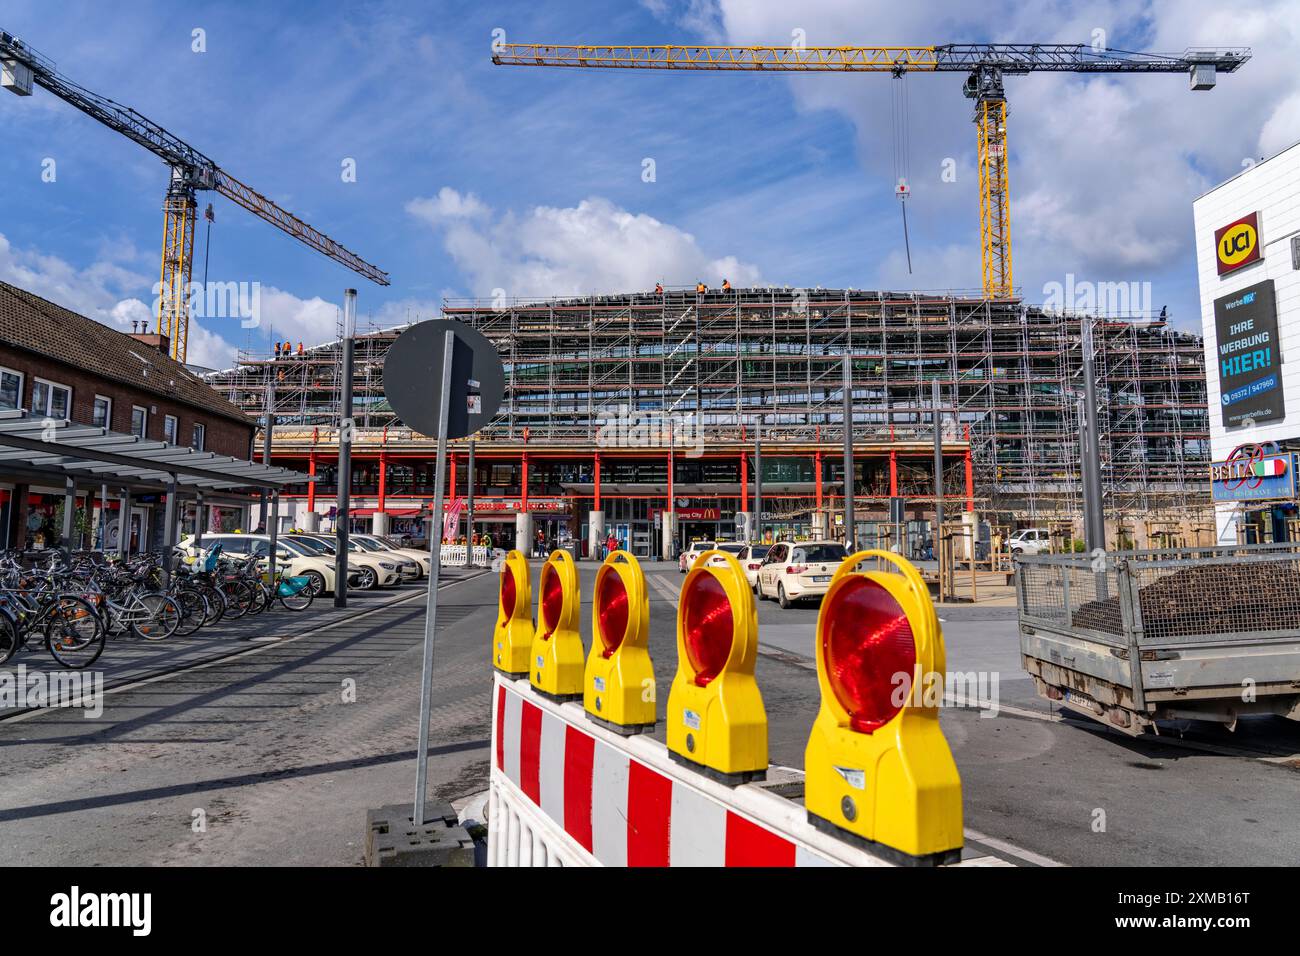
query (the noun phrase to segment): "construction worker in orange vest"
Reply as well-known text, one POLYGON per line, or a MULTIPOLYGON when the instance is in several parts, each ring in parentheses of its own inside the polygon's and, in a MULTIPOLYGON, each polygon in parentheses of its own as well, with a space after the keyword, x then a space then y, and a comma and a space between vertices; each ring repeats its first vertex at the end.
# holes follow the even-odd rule
POLYGON ((664 288, 661 282, 657 282, 655 286, 655 293, 659 295, 664 295, 664 288))
POLYGON ((731 285, 729 280, 724 278, 722 285, 722 291, 731 291, 731 285))
POLYGON ((697 282, 696 290, 697 294, 702 294, 707 293, 708 290, 706 285, 701 281, 697 282))

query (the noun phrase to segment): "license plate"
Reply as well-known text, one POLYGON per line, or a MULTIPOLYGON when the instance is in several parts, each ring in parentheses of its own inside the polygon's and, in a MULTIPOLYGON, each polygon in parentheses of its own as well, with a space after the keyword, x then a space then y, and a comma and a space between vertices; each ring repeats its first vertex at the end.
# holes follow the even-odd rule
POLYGON ((814 583, 821 583, 830 582, 832 575, 814 575, 812 579, 814 583))

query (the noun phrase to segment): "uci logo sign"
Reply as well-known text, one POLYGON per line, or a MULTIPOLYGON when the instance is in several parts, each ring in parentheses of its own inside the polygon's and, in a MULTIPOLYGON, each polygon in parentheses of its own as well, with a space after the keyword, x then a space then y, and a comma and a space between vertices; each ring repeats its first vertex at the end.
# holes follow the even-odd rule
POLYGON ((1215 236, 1217 267, 1218 274, 1222 276, 1261 259, 1258 225, 1258 213, 1254 212, 1216 231, 1215 236))

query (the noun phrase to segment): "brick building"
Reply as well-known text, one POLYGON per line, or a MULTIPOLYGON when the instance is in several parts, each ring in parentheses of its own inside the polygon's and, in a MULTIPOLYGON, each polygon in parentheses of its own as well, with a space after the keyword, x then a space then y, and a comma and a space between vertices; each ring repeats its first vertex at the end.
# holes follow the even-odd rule
MULTIPOLYGON (((157 334, 121 332, 12 285, 0 281, 0 410, 26 409, 41 417, 103 427, 111 431, 248 460, 251 456, 254 425, 242 411, 222 398, 186 367, 168 356, 166 338, 157 334)), ((30 543, 38 531, 48 535, 65 489, 0 482, 0 536, 8 548, 30 543), (15 493, 27 493, 29 506, 25 522, 11 505, 15 493)), ((130 532, 137 548, 152 543, 158 522, 153 520, 159 501, 143 501, 131 510, 130 532)), ((110 515, 110 539, 117 532, 117 515, 110 515)))

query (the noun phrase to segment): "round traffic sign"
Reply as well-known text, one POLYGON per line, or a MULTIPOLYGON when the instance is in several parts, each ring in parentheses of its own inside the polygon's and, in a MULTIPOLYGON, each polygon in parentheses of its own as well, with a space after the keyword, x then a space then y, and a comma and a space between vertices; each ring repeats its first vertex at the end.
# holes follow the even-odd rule
POLYGON ((446 334, 450 330, 454 335, 454 341, 447 434, 448 439, 462 438, 477 432, 497 414, 504 396, 504 368, 497 349, 482 333, 463 323, 452 320, 431 320, 418 323, 405 330, 391 345, 385 359, 383 372, 385 396, 396 413, 406 425, 427 436, 437 437, 446 334))

